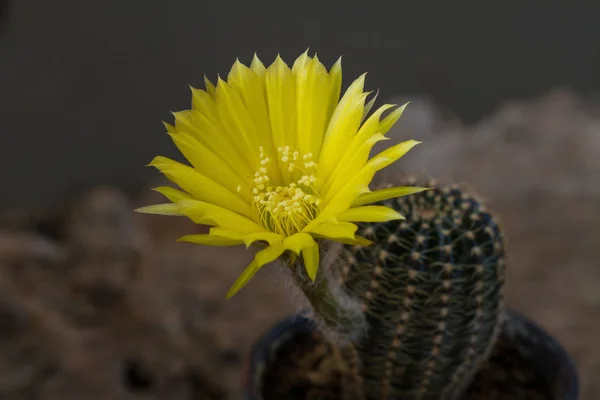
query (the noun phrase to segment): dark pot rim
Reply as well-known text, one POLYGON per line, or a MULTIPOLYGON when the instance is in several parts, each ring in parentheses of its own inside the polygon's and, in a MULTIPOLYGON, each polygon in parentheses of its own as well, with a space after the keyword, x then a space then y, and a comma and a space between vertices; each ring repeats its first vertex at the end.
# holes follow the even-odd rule
MULTIPOLYGON (((508 310, 507 314, 514 338, 519 341, 521 348, 528 352, 528 357, 531 361, 533 366, 548 382, 552 382, 552 388, 557 400, 579 400, 579 377, 577 369, 571 357, 559 342, 545 330, 532 320, 513 310, 508 310)), ((292 315, 281 320, 264 333, 252 348, 244 368, 243 387, 245 400, 263 400, 261 393, 261 375, 280 346, 295 335, 309 333, 316 329, 313 321, 301 315, 292 315)))

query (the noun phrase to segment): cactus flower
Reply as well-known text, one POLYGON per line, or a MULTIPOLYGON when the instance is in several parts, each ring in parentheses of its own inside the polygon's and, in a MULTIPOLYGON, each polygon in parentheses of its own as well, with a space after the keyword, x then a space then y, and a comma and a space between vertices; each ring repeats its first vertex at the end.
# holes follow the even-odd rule
POLYGON ((184 216, 196 223, 211 226, 209 233, 184 236, 181 241, 213 246, 224 246, 260 244, 262 248, 227 293, 228 299, 245 285, 262 266, 277 259, 288 251, 293 258, 301 256, 308 276, 314 280, 319 263, 319 247, 316 238, 360 245, 371 244, 364 238, 356 236, 357 222, 381 222, 403 218, 396 210, 370 203, 422 191, 417 187, 397 187, 371 191, 369 185, 375 173, 399 159, 419 142, 410 140, 392 146, 369 159, 373 144, 387 139, 384 135, 400 117, 405 106, 384 105, 367 117, 375 99, 365 102, 370 93, 363 91, 365 73, 354 81, 340 98, 342 71, 339 59, 328 72, 317 56, 311 57, 306 52, 297 58, 291 69, 279 56, 268 68, 255 56, 249 68, 236 60, 225 81, 219 78, 216 85, 205 79, 206 90, 192 88, 192 109, 174 113, 175 125, 165 124, 169 135, 191 166, 160 156, 149 163, 180 188, 160 187, 155 189, 168 199, 169 203, 146 206, 136 210, 143 213, 184 216), (382 113, 392 109, 383 119, 382 113))

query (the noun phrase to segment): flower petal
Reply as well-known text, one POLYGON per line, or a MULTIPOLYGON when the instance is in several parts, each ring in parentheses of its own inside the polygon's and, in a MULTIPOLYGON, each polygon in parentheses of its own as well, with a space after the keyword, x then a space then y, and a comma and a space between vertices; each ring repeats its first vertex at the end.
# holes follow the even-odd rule
POLYGON ((275 245, 275 244, 284 240, 284 237, 276 233, 272 232, 266 232, 246 233, 242 233, 218 227, 215 227, 210 229, 210 235, 214 235, 228 238, 238 240, 244 243, 248 247, 257 241, 264 241, 271 245, 275 245))
MULTIPOLYGON (((268 67, 265 77, 265 81, 268 105, 271 130, 274 148, 289 146, 292 148, 297 148, 296 121, 296 89, 295 80, 291 70, 278 55, 273 64, 268 67)), ((282 164, 280 158, 276 157, 275 159, 278 165, 283 180, 287 182, 291 180, 287 165, 282 164)))
POLYGON ((351 245, 364 246, 368 246, 374 243, 372 241, 356 234, 354 239, 336 239, 338 242, 351 245))
MULTIPOLYGON (((327 117, 327 121, 329 121, 335 110, 339 102, 341 90, 342 80, 342 69, 341 62, 342 58, 340 57, 332 67, 329 72, 330 88, 329 101, 327 117)), ((315 155, 316 157, 319 155, 315 155)))
POLYGON ((367 168, 372 168, 375 172, 380 170, 388 166, 402 157, 411 149, 415 146, 421 143, 421 142, 414 140, 407 140, 391 147, 381 152, 372 158, 367 164, 367 168))
POLYGON ((146 206, 138 208, 133 211, 137 212, 147 214, 168 215, 173 216, 181 216, 183 215, 178 204, 169 203, 167 204, 159 204, 146 206))
POLYGON ((232 246, 239 245, 243 244, 243 241, 231 239, 226 237, 215 236, 208 234, 195 234, 193 235, 186 235, 176 240, 178 241, 185 242, 203 245, 214 246, 232 246))
POLYGON ((292 72, 295 76, 304 69, 306 68, 306 66, 311 59, 312 58, 308 56, 308 53, 309 49, 308 49, 297 58, 292 66, 292 72))
POLYGON ((216 89, 215 95, 219 116, 226 132, 221 133, 227 135, 230 139, 234 140, 236 147, 244 152, 251 165, 259 166, 258 148, 262 145, 257 136, 257 128, 238 91, 225 81, 219 78, 216 89))
POLYGON ((353 234, 357 229, 356 225, 345 222, 334 223, 332 222, 321 224, 321 225, 310 232, 311 235, 317 238, 327 239, 346 244, 363 246, 367 246, 373 243, 372 241, 360 236, 353 234))
POLYGON ((380 122, 378 132, 379 132, 385 135, 397 121, 401 117, 409 102, 408 102, 393 111, 380 122))
MULTIPOLYGON (((264 84, 264 80, 259 77, 254 71, 238 61, 236 61, 231 70, 228 76, 228 83, 238 91, 249 114, 254 124, 256 129, 255 133, 258 144, 264 148, 266 154, 270 157, 274 157, 276 154, 272 139, 266 95, 264 84)), ((257 146, 253 151, 256 152, 259 150, 257 146)))
POLYGON ((350 222, 385 222, 395 220, 405 219, 406 218, 393 209, 385 206, 363 206, 359 207, 351 208, 337 216, 338 220, 350 222))
POLYGON ((308 233, 298 233, 284 239, 283 244, 286 249, 290 250, 299 255, 302 254, 307 274, 312 281, 314 281, 319 264, 319 247, 315 240, 308 233))
POLYGON ((163 125, 164 125, 166 129, 168 134, 173 134, 177 133, 177 130, 175 126, 170 124, 163 121, 163 125))
POLYGON ((380 127, 380 123, 381 115, 386 111, 395 106, 391 104, 384 104, 375 111, 363 124, 357 134, 353 139, 352 144, 350 148, 355 150, 357 149, 372 136, 378 133, 383 135, 386 132, 381 132, 380 127))
POLYGON ((261 83, 263 83, 264 84, 266 69, 263 63, 262 62, 258 57, 256 53, 255 53, 252 61, 250 67, 255 74, 261 79, 261 83))
POLYGON ((192 94, 192 110, 200 112, 208 116, 212 116, 213 118, 217 116, 217 110, 216 103, 214 98, 214 84, 211 89, 213 93, 212 95, 207 91, 189 86, 192 94))
POLYGON ((312 227, 308 231, 305 227, 304 232, 312 233, 331 239, 336 240, 341 238, 350 239, 355 239, 355 233, 358 228, 355 224, 348 222, 325 222, 312 227))
POLYGON ((376 172, 386 167, 401 157, 419 142, 413 140, 409 140, 391 147, 383 151, 371 159, 367 163, 355 176, 348 180, 345 186, 339 190, 325 206, 317 218, 311 222, 305 227, 304 231, 310 231, 316 226, 344 211, 348 209, 358 196, 369 191, 368 185, 373 178, 376 172))
POLYGON ((330 176, 326 184, 327 191, 325 198, 326 202, 331 199, 332 195, 344 184, 362 168, 367 161, 373 146, 378 142, 384 140, 388 140, 379 132, 380 126, 380 118, 383 113, 394 105, 387 104, 378 108, 363 124, 358 132, 354 137, 351 144, 330 176))
POLYGON ((262 266, 273 261, 279 257, 285 250, 282 241, 273 246, 270 246, 263 250, 257 253, 253 261, 250 263, 228 291, 226 296, 226 300, 232 297, 250 281, 262 266))
POLYGON ((316 238, 319 238, 331 240, 344 244, 359 246, 368 246, 370 245, 374 242, 361 236, 357 235, 352 239, 346 238, 341 238, 331 239, 321 235, 315 234, 312 235, 316 238))
POLYGON ((295 64, 293 68, 296 78, 297 123, 298 143, 298 150, 303 154, 311 153, 316 156, 319 152, 322 144, 327 122, 327 117, 329 94, 329 77, 326 69, 316 56, 313 58, 308 58, 304 67, 300 68, 295 64))
POLYGON ((242 233, 246 233, 265 232, 265 229, 250 219, 225 208, 212 204, 195 200, 184 200, 178 203, 181 213, 189 218, 195 223, 221 227, 225 229, 242 233))
POLYGON ((245 181, 220 157, 215 153, 209 149, 200 141, 188 134, 184 132, 170 135, 174 143, 184 156, 193 166, 197 170, 212 180, 220 182, 226 188, 233 193, 237 193, 237 187, 240 186, 245 189, 244 196, 249 197, 250 191, 245 181))
POLYGON ((219 184, 192 168, 173 160, 158 155, 149 165, 153 166, 160 170, 164 175, 186 192, 196 199, 205 202, 217 205, 231 210, 235 212, 249 217, 253 215, 251 207, 249 203, 219 184))
POLYGON ((278 56, 272 65, 267 68, 265 80, 270 120, 274 145, 277 148, 287 145, 295 149, 296 145, 295 141, 296 135, 296 113, 289 110, 296 110, 296 93, 295 82, 292 72, 285 62, 278 56))
POLYGON ((183 133, 187 133, 203 143, 209 149, 217 154, 222 154, 226 155, 225 161, 230 165, 233 170, 240 171, 254 167, 247 155, 236 146, 235 139, 223 134, 225 130, 219 119, 216 104, 213 99, 209 97, 207 101, 211 108, 209 111, 187 110, 174 113, 175 125, 178 132, 183 133))
POLYGON ((326 185, 327 189, 325 197, 325 203, 329 202, 335 194, 351 180, 364 166, 374 145, 379 142, 389 139, 377 132, 361 145, 362 146, 352 153, 347 152, 345 159, 342 160, 334 172, 330 177, 330 181, 326 185))
POLYGON ((186 193, 171 187, 167 186, 163 186, 152 189, 161 194, 173 203, 177 203, 183 200, 188 200, 193 198, 186 193))
POLYGON ((432 188, 405 186, 399 187, 395 187, 383 189, 378 190, 362 194, 352 203, 352 206, 355 207, 399 197, 405 196, 421 192, 432 188))
POLYGON ((360 125, 364 111, 364 104, 367 94, 363 92, 365 73, 351 84, 340 101, 332 116, 326 131, 324 141, 319 160, 319 174, 322 180, 326 180, 333 170, 346 150, 357 131, 360 125))
POLYGON ((204 81, 206 89, 206 90, 210 96, 215 97, 215 86, 205 75, 204 77, 204 81))
POLYGON ((373 98, 369 100, 369 102, 365 105, 364 109, 363 118, 361 122, 365 120, 368 116, 368 115, 375 103, 379 94, 379 90, 377 90, 377 91, 373 97, 373 98))

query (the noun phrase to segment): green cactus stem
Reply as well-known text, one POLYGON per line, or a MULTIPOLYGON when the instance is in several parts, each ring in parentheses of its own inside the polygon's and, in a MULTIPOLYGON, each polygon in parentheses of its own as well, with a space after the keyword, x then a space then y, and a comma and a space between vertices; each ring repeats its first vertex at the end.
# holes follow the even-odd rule
POLYGON ((355 344, 359 357, 366 398, 370 400, 414 399, 433 400, 456 398, 476 371, 480 362, 485 359, 499 332, 504 313, 502 289, 504 281, 504 256, 503 235, 494 219, 476 199, 460 190, 457 185, 432 190, 383 202, 406 216, 406 220, 361 225, 358 234, 373 240, 374 244, 368 247, 346 246, 335 268, 340 283, 351 298, 361 299, 368 330, 355 344))

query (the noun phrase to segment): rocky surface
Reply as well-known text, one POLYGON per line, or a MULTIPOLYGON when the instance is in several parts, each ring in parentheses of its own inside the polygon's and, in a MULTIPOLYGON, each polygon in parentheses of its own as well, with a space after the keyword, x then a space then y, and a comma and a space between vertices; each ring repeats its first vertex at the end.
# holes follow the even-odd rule
MULTIPOLYGON (((269 325, 294 309, 282 284, 266 267, 238 296, 225 302, 225 292, 252 256, 244 248, 207 248, 174 241, 177 237, 203 230, 181 218, 134 215, 132 208, 161 201, 161 196, 147 190, 137 199, 128 199, 112 188, 96 188, 61 209, 35 213, 29 210, 0 210, 0 399, 15 399, 239 399, 241 372, 249 346, 269 325)), ((512 102, 476 125, 467 126, 439 112, 424 99, 414 99, 397 128, 388 134, 395 140, 414 137, 426 142, 410 152, 391 173, 378 179, 393 180, 396 175, 412 174, 468 183, 500 217, 507 235, 509 262, 508 303, 532 317, 563 341, 578 364, 582 375, 582 400, 600 398, 600 387, 595 378, 600 372, 600 351, 594 348, 600 329, 600 125, 600 106, 566 91, 556 91, 536 101, 512 102)))
MULTIPOLYGON (((250 257, 244 249, 205 249, 176 242, 177 237, 200 229, 182 219, 149 218, 131 213, 135 205, 115 189, 98 187, 64 210, 45 217, 13 212, 0 219, 0 397, 4 399, 170 399, 177 400, 238 398, 243 363, 249 347, 265 328, 292 309, 279 287, 269 283, 269 277, 257 278, 255 286, 227 303, 224 298, 226 291, 250 257)), ((159 200, 145 197, 142 202, 159 200)))

